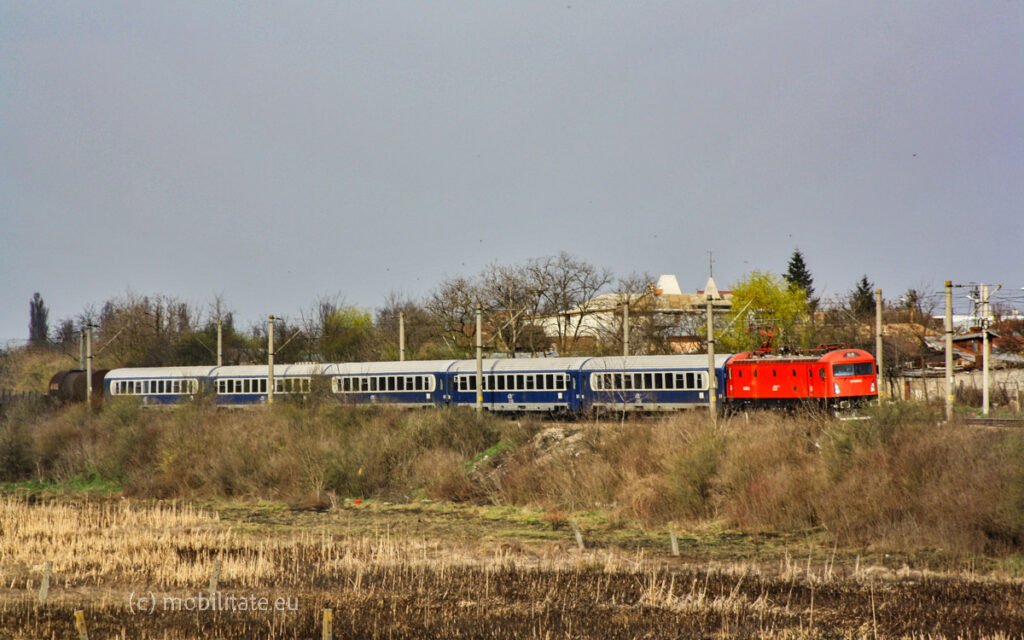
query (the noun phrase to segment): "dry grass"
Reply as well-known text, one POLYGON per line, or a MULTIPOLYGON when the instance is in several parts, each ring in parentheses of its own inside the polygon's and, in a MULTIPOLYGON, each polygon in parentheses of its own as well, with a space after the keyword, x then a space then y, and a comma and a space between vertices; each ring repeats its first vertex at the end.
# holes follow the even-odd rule
POLYGON ((0 424, 0 459, 5 479, 68 482, 93 477, 118 483, 129 496, 162 498, 241 497, 280 500, 293 505, 326 507, 348 498, 408 501, 419 497, 480 503, 538 506, 557 514, 599 510, 615 519, 684 527, 713 523, 749 531, 828 530, 841 545, 943 550, 955 554, 1013 554, 1024 548, 1024 433, 940 424, 927 408, 895 404, 877 410, 865 421, 841 422, 814 416, 792 417, 771 413, 736 416, 715 426, 696 413, 610 425, 579 423, 557 425, 478 418, 470 411, 400 411, 383 408, 358 409, 314 401, 302 405, 282 403, 270 411, 220 411, 200 403, 171 411, 147 410, 128 402, 112 403, 93 416, 79 406, 52 414, 14 408, 0 424))
POLYGON ((139 504, 127 500, 39 503, 0 499, 0 573, 0 636, 13 638, 72 637, 73 611, 84 609, 92 637, 318 638, 321 609, 333 609, 335 637, 575 638, 700 637, 814 638, 837 637, 1009 637, 1024 625, 1024 585, 1018 580, 891 571, 875 567, 836 568, 834 560, 823 565, 787 557, 777 564, 739 563, 699 565, 612 548, 584 552, 523 541, 515 544, 467 543, 430 535, 395 535, 386 530, 376 535, 349 535, 336 523, 360 519, 360 510, 350 510, 313 528, 288 528, 282 532, 242 530, 211 512, 187 506, 139 504), (217 592, 224 596, 282 598, 296 606, 286 611, 176 611, 164 607, 165 598, 189 598, 206 591, 216 562, 221 568, 217 592), (40 607, 37 596, 45 560, 54 562, 48 604, 40 607), (152 616, 131 610, 135 597, 154 595, 159 603, 152 616))

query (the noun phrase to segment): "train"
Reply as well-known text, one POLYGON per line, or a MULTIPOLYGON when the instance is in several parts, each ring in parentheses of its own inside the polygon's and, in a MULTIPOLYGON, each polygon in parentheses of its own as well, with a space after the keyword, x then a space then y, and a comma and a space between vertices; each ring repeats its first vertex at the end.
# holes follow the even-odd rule
MULTIPOLYGON (((860 349, 836 348, 813 354, 780 354, 760 351, 716 356, 712 373, 707 355, 648 355, 609 357, 571 357, 488 359, 482 360, 482 408, 497 413, 583 414, 593 412, 660 412, 709 407, 712 387, 723 410, 817 405, 832 412, 857 407, 877 396, 877 368, 873 355, 860 349)), ((266 404, 271 396, 280 400, 319 393, 349 404, 383 404, 411 408, 477 405, 477 360, 432 360, 335 363, 302 363, 273 366, 273 394, 268 393, 270 378, 268 366, 209 366, 122 368, 94 372, 93 404, 100 404, 107 398, 133 398, 148 406, 173 406, 205 395, 219 406, 242 407, 266 404)), ((84 372, 73 370, 56 373, 50 384, 50 394, 59 401, 83 401, 85 393, 84 372)))

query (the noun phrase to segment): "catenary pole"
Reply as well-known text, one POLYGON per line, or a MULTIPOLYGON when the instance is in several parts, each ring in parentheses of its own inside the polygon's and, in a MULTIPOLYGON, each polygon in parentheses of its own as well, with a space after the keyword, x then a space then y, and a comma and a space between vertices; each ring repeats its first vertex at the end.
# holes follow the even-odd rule
POLYGON ((92 380, 93 361, 92 344, 92 332, 93 326, 91 322, 87 322, 86 327, 85 347, 86 353, 86 407, 92 407, 92 401, 93 387, 92 380))
POLYGON ((990 356, 989 325, 989 286, 981 283, 980 287, 982 310, 981 326, 983 337, 983 391, 982 414, 986 416, 990 414, 990 379, 989 374, 990 368, 989 364, 990 356))
POLYGON ((406 349, 405 340, 405 314, 404 311, 399 313, 399 360, 404 362, 406 349))
POLYGON ((713 321, 713 298, 710 293, 706 297, 707 331, 708 357, 708 377, 709 409, 712 422, 717 422, 717 381, 715 363, 715 341, 713 321))
POLYGON ((630 331, 629 302, 627 301, 623 307, 623 356, 628 358, 630 351, 629 343, 630 341, 630 331))
POLYGON ((952 282, 948 279, 945 283, 945 362, 946 394, 945 405, 947 422, 952 421, 954 408, 954 383, 953 360, 953 333, 952 282))
POLYGON ((476 395, 476 410, 478 415, 482 414, 483 406, 483 398, 482 349, 482 305, 478 303, 475 310, 476 318, 476 375, 475 379, 476 395))
POLYGON ((878 396, 880 401, 885 396, 884 365, 883 329, 882 318, 883 304, 882 289, 878 288, 875 292, 876 304, 876 359, 878 370, 878 396))
POLYGON ((275 386, 274 373, 274 328, 275 316, 271 314, 268 318, 268 364, 267 397, 267 404, 273 404, 275 386))
POLYGON ((223 343, 222 324, 222 320, 218 318, 217 323, 217 365, 218 367, 222 366, 223 362, 223 343))

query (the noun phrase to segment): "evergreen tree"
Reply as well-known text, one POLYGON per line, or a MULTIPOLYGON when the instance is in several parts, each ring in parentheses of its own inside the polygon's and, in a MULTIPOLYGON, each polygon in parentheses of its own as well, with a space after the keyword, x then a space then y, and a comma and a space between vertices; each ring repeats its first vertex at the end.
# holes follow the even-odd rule
POLYGON ((874 284, 869 281, 865 274, 858 282, 855 288, 849 295, 849 303, 850 309, 855 316, 862 317, 871 316, 875 309, 874 284))
POLYGON ((816 305, 817 301, 813 296, 814 292, 813 282, 813 278, 808 269, 801 251, 797 247, 794 251, 788 263, 788 270, 784 277, 791 287, 797 287, 801 289, 805 292, 809 304, 813 309, 816 305))
POLYGON ((40 294, 35 292, 30 302, 30 311, 29 340, 32 345, 41 345, 46 344, 48 337, 48 310, 40 294))

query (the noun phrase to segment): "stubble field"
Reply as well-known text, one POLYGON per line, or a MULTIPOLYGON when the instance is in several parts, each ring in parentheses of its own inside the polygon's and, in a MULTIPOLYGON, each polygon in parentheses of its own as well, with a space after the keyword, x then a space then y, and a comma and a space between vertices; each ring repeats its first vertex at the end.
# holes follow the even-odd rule
POLYGON ((1020 637, 1024 626, 1024 582, 1007 567, 916 557, 898 557, 838 550, 812 535, 758 535, 709 530, 679 532, 679 555, 673 555, 669 534, 585 513, 574 521, 560 515, 514 508, 478 507, 429 502, 401 505, 344 503, 322 512, 290 510, 274 504, 171 503, 110 498, 10 496, 0 499, 0 638, 77 638, 76 611, 80 611, 90 638, 323 638, 325 610, 329 610, 334 638, 649 638, 1020 637))

